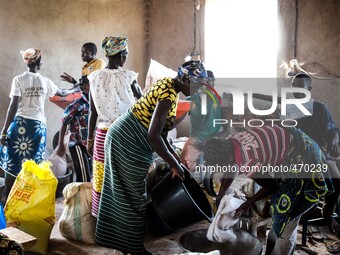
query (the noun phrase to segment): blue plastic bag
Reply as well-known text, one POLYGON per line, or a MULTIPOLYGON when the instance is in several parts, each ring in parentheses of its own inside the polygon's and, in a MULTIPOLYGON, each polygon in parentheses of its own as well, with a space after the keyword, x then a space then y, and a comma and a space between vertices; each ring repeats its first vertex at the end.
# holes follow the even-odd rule
POLYGON ((3 207, 2 203, 0 203, 0 229, 2 229, 6 228, 6 220, 3 207))

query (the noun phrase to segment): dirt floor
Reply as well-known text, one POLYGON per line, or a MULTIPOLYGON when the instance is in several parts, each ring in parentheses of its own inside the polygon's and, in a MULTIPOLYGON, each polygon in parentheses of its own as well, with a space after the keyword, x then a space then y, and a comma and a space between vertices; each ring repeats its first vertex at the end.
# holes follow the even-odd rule
MULTIPOLYGON (((51 235, 49 246, 50 255, 107 255, 119 255, 123 254, 112 249, 110 249, 96 245, 91 245, 78 242, 66 239, 60 234, 58 228, 57 223, 53 229, 51 235)), ((197 229, 203 229, 208 227, 208 222, 201 222, 184 229, 175 233, 165 236, 166 237, 157 238, 150 233, 147 234, 145 243, 146 249, 155 254, 162 255, 167 255, 179 253, 183 252, 178 243, 178 240, 181 235, 187 231, 197 229)), ((64 207, 63 202, 61 198, 58 198, 56 205, 56 212, 57 220, 61 214, 64 207)))
MULTIPOLYGON (((50 255, 101 255, 120 255, 121 253, 111 249, 95 245, 90 245, 65 239, 59 232, 57 224, 53 227, 49 245, 50 255)), ((201 222, 164 237, 156 237, 149 233, 147 235, 145 245, 148 250, 154 254, 161 255, 167 255, 184 253, 178 242, 180 236, 184 233, 191 230, 208 228, 209 224, 206 222, 201 222)), ((323 255, 336 254, 340 254, 340 252, 336 253, 330 253, 327 251, 325 243, 330 242, 329 239, 337 240, 335 236, 330 233, 325 227, 318 227, 320 233, 309 234, 307 240, 307 247, 312 251, 304 251, 299 246, 301 243, 302 226, 299 230, 298 239, 298 246, 294 254, 304 255, 313 254, 323 255)), ((60 197, 57 201, 56 209, 57 219, 59 218, 64 207, 62 199, 60 197)), ((265 251, 265 235, 263 230, 258 236, 263 245, 263 255, 265 251)), ((312 228, 312 232, 316 232, 317 229, 312 228)))

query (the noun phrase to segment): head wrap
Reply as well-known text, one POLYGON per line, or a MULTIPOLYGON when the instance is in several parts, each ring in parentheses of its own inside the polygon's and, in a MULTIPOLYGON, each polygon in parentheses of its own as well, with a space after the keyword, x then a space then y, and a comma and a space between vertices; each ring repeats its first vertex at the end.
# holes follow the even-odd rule
POLYGON ((208 75, 203 64, 200 60, 192 60, 187 62, 186 62, 179 67, 178 68, 178 75, 181 77, 185 75, 192 81, 201 83, 202 82, 206 82, 209 80, 208 75))
POLYGON ((28 64, 35 63, 37 60, 41 55, 41 50, 36 49, 32 48, 30 48, 24 51, 20 51, 20 53, 22 56, 25 63, 28 64))
POLYGON ((102 49, 106 56, 112 56, 127 49, 128 39, 123 37, 119 37, 107 36, 102 42, 102 49))

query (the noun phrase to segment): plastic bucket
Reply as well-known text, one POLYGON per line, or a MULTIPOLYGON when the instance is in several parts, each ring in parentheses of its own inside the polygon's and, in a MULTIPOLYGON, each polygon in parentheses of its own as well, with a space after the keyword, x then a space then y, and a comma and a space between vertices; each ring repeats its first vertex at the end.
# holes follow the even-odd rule
POLYGON ((174 232, 174 230, 169 228, 158 215, 153 205, 152 201, 151 201, 147 203, 147 205, 148 225, 148 231, 151 231, 154 235, 159 237, 164 236, 170 234, 174 232))
POLYGON ((151 195, 153 206, 157 214, 166 227, 174 231, 199 222, 205 219, 211 222, 213 217, 213 213, 209 202, 200 186, 187 170, 185 168, 185 175, 186 177, 183 183, 178 177, 172 178, 172 173, 167 174, 154 188, 151 193, 151 195))
POLYGON ((56 193, 56 198, 58 198, 62 196, 62 192, 66 185, 70 183, 72 179, 72 175, 73 171, 68 168, 67 169, 66 174, 62 176, 57 177, 58 183, 56 193))

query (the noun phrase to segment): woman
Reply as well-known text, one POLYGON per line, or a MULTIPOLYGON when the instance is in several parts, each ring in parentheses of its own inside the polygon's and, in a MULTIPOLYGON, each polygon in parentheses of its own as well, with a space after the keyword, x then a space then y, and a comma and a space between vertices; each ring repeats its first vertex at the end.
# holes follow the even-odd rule
POLYGON ((208 138, 215 136, 222 137, 226 137, 229 133, 229 129, 230 129, 228 125, 222 125, 223 130, 221 131, 221 125, 214 125, 214 119, 222 119, 222 108, 218 100, 217 96, 210 91, 208 87, 214 87, 214 83, 215 79, 214 75, 212 71, 207 70, 209 81, 208 86, 202 86, 198 91, 198 92, 186 99, 191 101, 190 112, 190 123, 191 129, 190 136, 184 145, 180 156, 183 164, 191 171, 195 171, 198 162, 196 161, 199 159, 202 152, 201 149, 204 145, 208 138), (202 114, 202 96, 205 95, 206 105, 206 111, 207 111, 205 115, 202 114))
POLYGON ((89 155, 93 156, 93 182, 92 205, 92 215, 97 217, 99 201, 102 188, 104 165, 104 142, 108 128, 116 119, 130 108, 135 103, 135 97, 139 98, 141 96, 139 87, 136 81, 139 74, 129 70, 122 69, 127 59, 128 53, 128 42, 127 38, 109 36, 104 39, 102 43, 102 49, 108 59, 108 66, 103 70, 97 70, 91 73, 88 77, 90 84, 90 109, 88 129, 87 150, 89 155))
POLYGON ((7 197, 14 182, 15 178, 21 169, 21 165, 25 159, 32 159, 39 163, 44 159, 46 144, 46 118, 44 112, 44 105, 46 96, 51 97, 55 95, 64 96, 80 91, 79 86, 68 90, 58 88, 49 78, 45 77, 38 73, 42 65, 41 58, 41 50, 31 48, 20 52, 27 67, 27 71, 20 75, 16 76, 13 80, 10 94, 11 100, 7 111, 7 115, 1 133, 1 137, 0 141, 3 146, 4 157, 2 167, 6 170, 5 177, 5 196, 7 197))
POLYGON ((190 80, 198 82, 207 78, 206 72, 201 62, 197 61, 190 61, 180 66, 177 78, 164 78, 152 86, 133 106, 130 110, 119 118, 110 126, 105 143, 105 168, 103 188, 98 215, 95 239, 98 244, 116 249, 125 253, 138 254, 151 254, 144 249, 144 236, 146 228, 146 209, 145 180, 154 152, 168 162, 171 167, 173 177, 177 176, 183 180, 184 174, 181 167, 179 158, 167 141, 167 134, 175 125, 177 103, 179 91, 188 96, 190 92, 190 80))
POLYGON ((269 233, 266 254, 271 255, 285 254, 289 255, 293 254, 297 235, 297 228, 301 215, 313 207, 332 187, 331 183, 325 181, 324 176, 328 176, 328 167, 322 151, 314 141, 300 130, 295 128, 290 128, 273 125, 250 129, 236 134, 224 139, 212 138, 206 143, 205 153, 206 165, 211 166, 231 166, 225 170, 225 177, 222 181, 217 200, 221 199, 239 171, 251 178, 262 187, 254 196, 242 204, 236 211, 237 218, 254 203, 272 193, 272 204, 271 208, 273 221, 273 226, 269 233), (275 180, 270 173, 275 173, 275 180))

